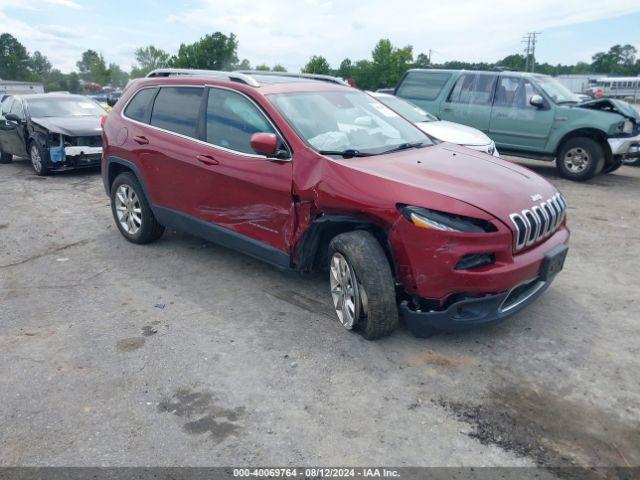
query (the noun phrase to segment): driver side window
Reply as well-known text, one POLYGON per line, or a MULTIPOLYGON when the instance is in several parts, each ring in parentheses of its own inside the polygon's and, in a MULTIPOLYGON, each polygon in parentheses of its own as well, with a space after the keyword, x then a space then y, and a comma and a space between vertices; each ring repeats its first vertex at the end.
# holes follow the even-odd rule
POLYGON ((16 99, 11 107, 10 113, 16 114, 19 118, 24 120, 25 116, 23 107, 22 102, 21 100, 16 99))
POLYGON ((10 113, 10 109, 14 101, 15 100, 11 97, 7 97, 0 105, 0 116, 4 118, 4 116, 8 113, 10 113))
POLYGON ((501 77, 495 96, 494 106, 522 109, 531 108, 529 109, 536 109, 530 104, 531 96, 539 94, 537 90, 533 84, 527 80, 521 78, 507 77, 501 77))
POLYGON ((256 153, 251 146, 251 138, 254 133, 272 133, 278 135, 263 113, 247 98, 237 93, 228 90, 209 88, 206 116, 206 141, 211 144, 241 153, 255 155, 256 153))

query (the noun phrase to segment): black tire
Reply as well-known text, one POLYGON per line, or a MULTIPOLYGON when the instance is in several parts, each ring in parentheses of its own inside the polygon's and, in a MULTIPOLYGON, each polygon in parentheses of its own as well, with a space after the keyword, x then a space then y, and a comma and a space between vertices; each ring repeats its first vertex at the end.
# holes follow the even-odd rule
POLYGON ((7 164, 11 163, 13 159, 13 155, 0 151, 0 164, 7 164))
POLYGON ((369 340, 374 340, 391 334, 396 328, 399 322, 399 317, 395 291, 395 284, 389 262, 380 244, 372 234, 366 231, 354 231, 337 235, 330 241, 328 256, 331 271, 331 263, 335 253, 342 255, 346 260, 350 268, 354 271, 360 291, 358 301, 360 314, 353 328, 369 340))
POLYGON ((624 160, 623 163, 624 165, 631 166, 636 166, 636 167, 640 166, 640 156, 639 158, 629 159, 624 160))
POLYGON ((596 141, 590 138, 584 137, 577 137, 566 140, 559 150, 558 156, 556 160, 557 167, 561 175, 569 180, 580 181, 585 181, 602 172, 605 164, 605 155, 602 146, 596 141), (584 169, 577 171, 571 167, 576 152, 581 156, 586 156, 584 169))
POLYGON ((614 172, 618 170, 623 164, 622 159, 619 157, 615 157, 612 161, 611 163, 606 163, 602 171, 602 174, 609 174, 614 172))
POLYGON ((152 211, 142 188, 134 174, 126 172, 118 175, 112 184, 110 193, 112 214, 115 222, 120 232, 128 241, 138 244, 145 244, 155 241, 161 237, 164 232, 165 227, 159 224, 152 211), (126 230, 119 218, 116 205, 116 198, 122 185, 132 190, 135 194, 140 211, 139 213, 140 223, 137 230, 131 233, 126 230))
POLYGON ((38 176, 48 176, 51 172, 49 165, 50 161, 49 152, 41 147, 36 141, 31 141, 29 144, 29 151, 28 151, 31 164, 34 171, 38 176), (40 160, 38 161, 34 161, 34 156, 37 150, 40 160))

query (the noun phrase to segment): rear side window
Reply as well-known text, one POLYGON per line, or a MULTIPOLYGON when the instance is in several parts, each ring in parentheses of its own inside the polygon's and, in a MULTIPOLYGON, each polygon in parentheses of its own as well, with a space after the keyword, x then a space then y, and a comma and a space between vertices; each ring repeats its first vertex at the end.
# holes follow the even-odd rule
POLYGON ((149 118, 149 114, 151 109, 151 103, 158 89, 156 88, 148 88, 139 91, 134 96, 125 109, 123 114, 127 117, 137 121, 147 123, 149 118))
POLYGON ((424 100, 435 100, 439 95, 445 85, 451 77, 451 73, 447 72, 414 71, 407 74, 397 91, 397 95, 401 97, 424 100))
POLYGON ((155 100, 151 117, 151 125, 173 132, 183 135, 195 138, 197 137, 197 127, 202 97, 204 89, 199 87, 162 87, 155 100))
POLYGON ((473 74, 469 73, 461 76, 458 80, 449 97, 448 101, 452 103, 482 105, 490 105, 495 87, 497 76, 493 75, 479 74, 473 74))

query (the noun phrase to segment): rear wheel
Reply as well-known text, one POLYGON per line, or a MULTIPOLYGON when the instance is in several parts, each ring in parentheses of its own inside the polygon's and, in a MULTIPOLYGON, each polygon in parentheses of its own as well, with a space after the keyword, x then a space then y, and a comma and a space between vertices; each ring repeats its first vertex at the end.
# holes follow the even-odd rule
POLYGON ((123 236, 131 242, 141 244, 153 242, 162 236, 164 232, 164 227, 158 223, 139 183, 133 173, 125 172, 117 176, 111 187, 111 204, 112 212, 116 225, 123 236))
POLYGON ((367 340, 374 340, 391 334, 398 324, 398 310, 396 300, 394 280, 388 260, 381 246, 372 234, 366 231, 355 231, 337 235, 329 244, 329 267, 331 292, 333 303, 338 319, 346 329, 359 331, 367 340))
POLYGON ((593 139, 585 137, 576 137, 568 140, 561 146, 557 159, 557 167, 561 175, 568 179, 576 181, 585 181, 600 173, 603 169, 605 162, 605 158, 604 151, 601 145, 593 139))
POLYGON ((0 151, 0 164, 7 164, 11 163, 13 159, 13 155, 0 151))

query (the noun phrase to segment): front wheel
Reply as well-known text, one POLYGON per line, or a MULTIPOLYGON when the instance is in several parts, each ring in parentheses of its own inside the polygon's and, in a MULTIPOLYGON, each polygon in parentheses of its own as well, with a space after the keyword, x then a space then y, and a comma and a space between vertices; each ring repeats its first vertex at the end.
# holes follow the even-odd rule
POLYGON ((585 181, 600 173, 603 169, 605 164, 605 156, 604 151, 601 145, 593 139, 585 137, 576 137, 568 140, 561 146, 557 159, 557 167, 561 175, 568 179, 576 181, 585 181))
POLYGON ((47 176, 51 171, 47 164, 49 158, 48 153, 43 149, 34 141, 30 145, 29 154, 31 162, 33 168, 35 173, 39 176, 47 176))
POLYGON ((13 155, 0 151, 0 164, 7 164, 11 163, 13 159, 13 155))
POLYGON ((391 334, 398 325, 398 311, 395 292, 395 285, 389 262, 380 244, 372 234, 366 231, 354 231, 338 235, 331 240, 329 247, 329 268, 331 293, 334 307, 338 318, 342 325, 349 330, 354 329, 358 331, 368 340, 374 340, 391 334))

